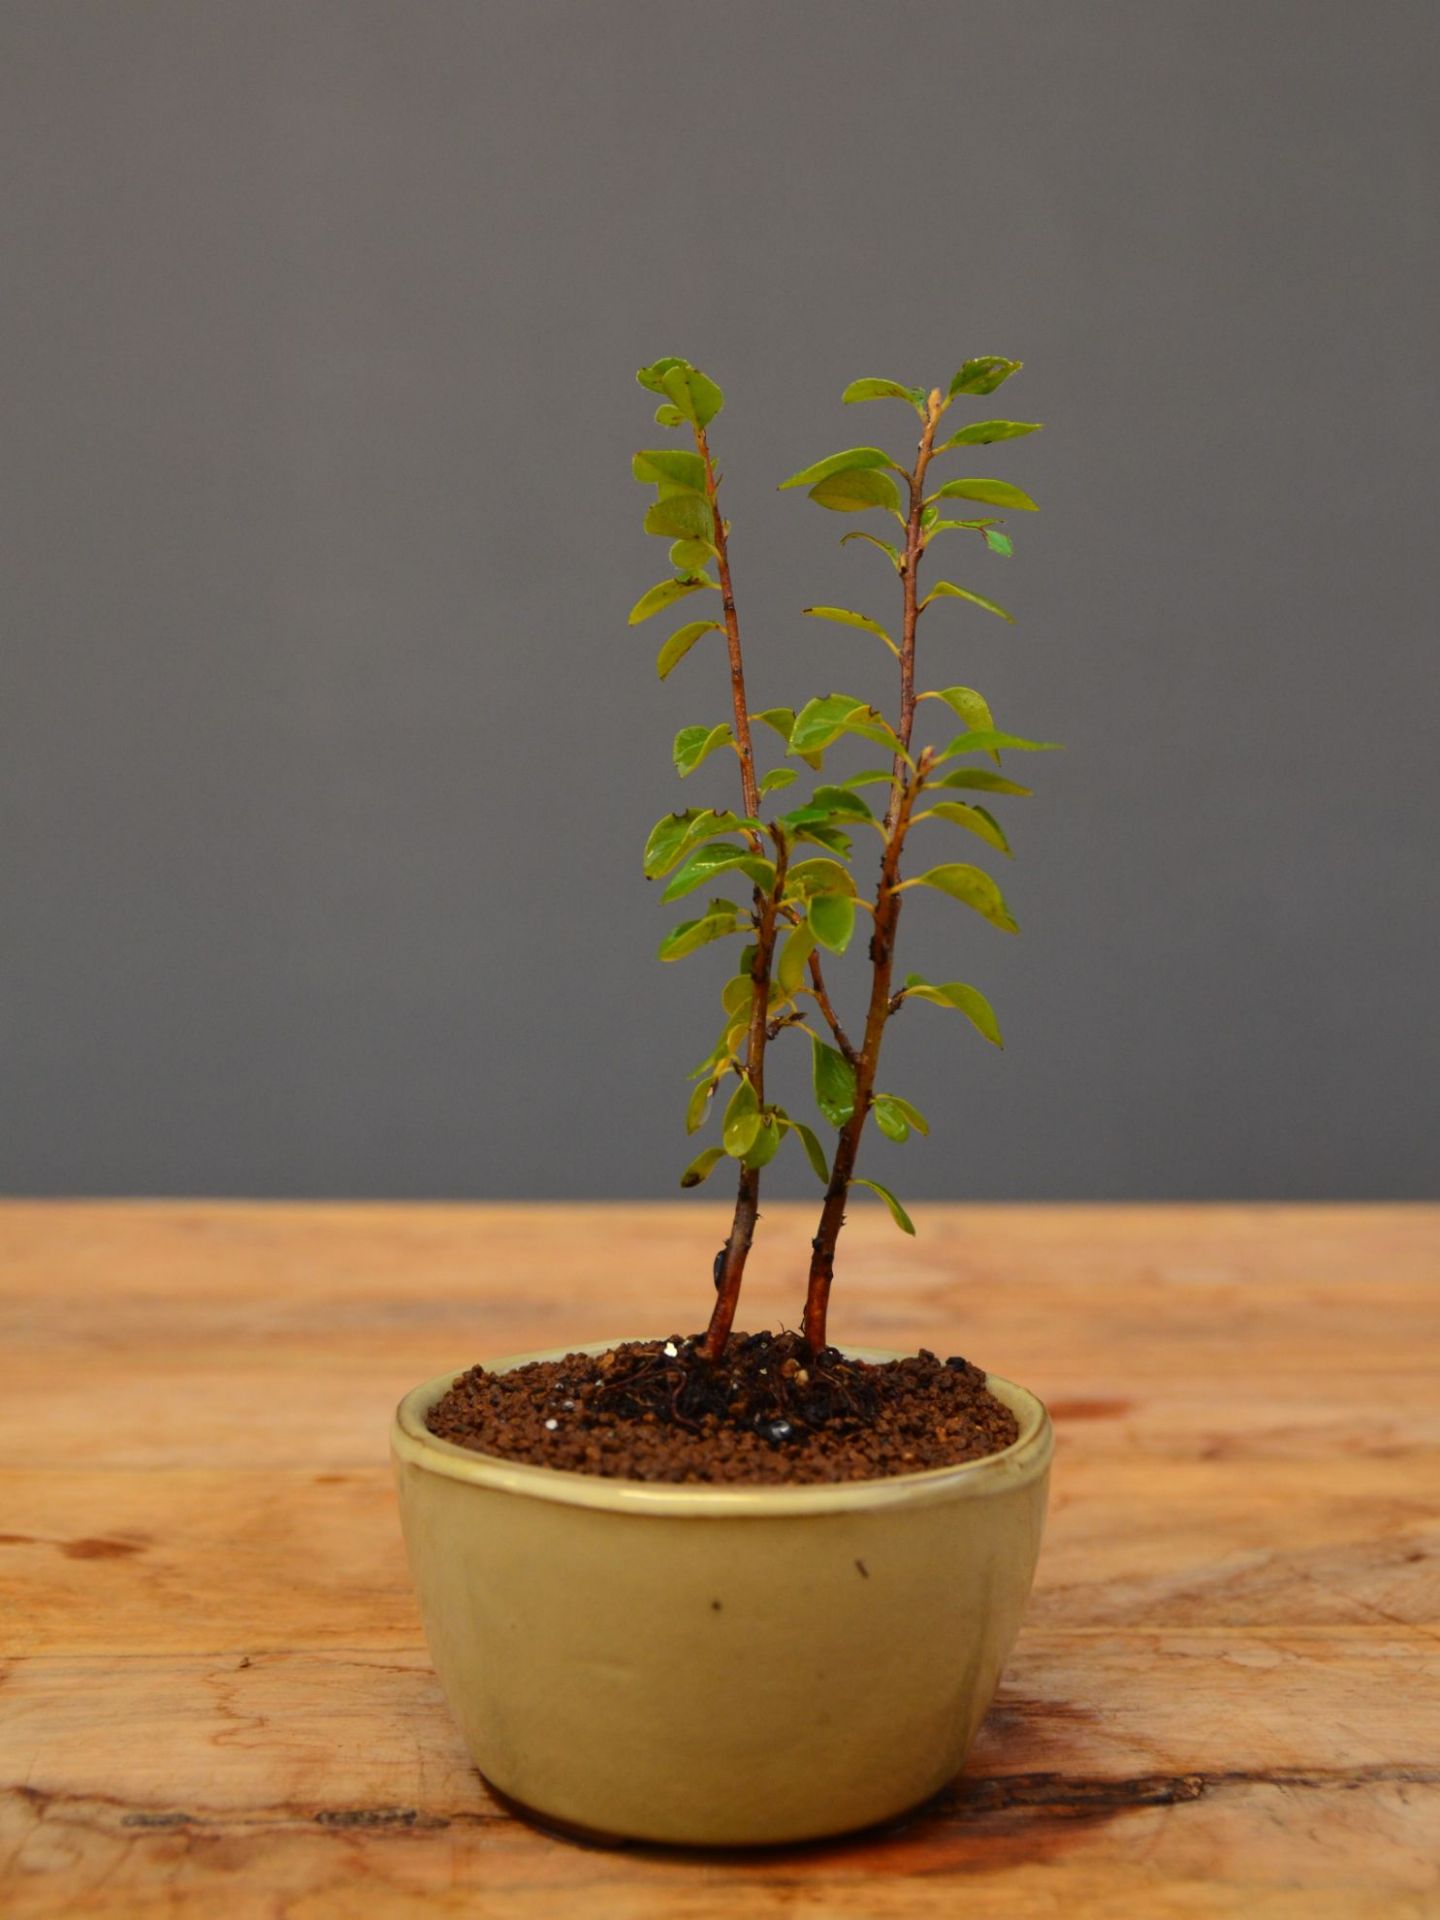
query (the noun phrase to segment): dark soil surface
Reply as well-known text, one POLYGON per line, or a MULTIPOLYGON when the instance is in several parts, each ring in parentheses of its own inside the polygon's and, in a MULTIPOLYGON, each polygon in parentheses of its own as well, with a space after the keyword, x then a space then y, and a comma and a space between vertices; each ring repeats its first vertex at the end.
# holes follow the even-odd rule
POLYGON ((534 1465, 651 1482, 749 1484, 829 1483, 873 1479, 955 1464, 1000 1451, 1018 1437, 1015 1417, 987 1391, 985 1373, 957 1356, 941 1362, 932 1352, 878 1365, 848 1358, 832 1347, 811 1358, 797 1334, 733 1335, 720 1364, 705 1364, 690 1338, 624 1344, 601 1355, 573 1354, 498 1374, 477 1366, 458 1378, 428 1416, 431 1433, 476 1451, 534 1465))

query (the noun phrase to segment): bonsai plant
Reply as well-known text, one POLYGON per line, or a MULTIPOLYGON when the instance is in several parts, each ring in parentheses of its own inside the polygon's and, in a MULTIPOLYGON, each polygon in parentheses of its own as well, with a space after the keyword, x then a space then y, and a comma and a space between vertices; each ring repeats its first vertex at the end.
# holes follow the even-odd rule
POLYGON ((644 846, 643 869, 668 902, 700 894, 705 904, 664 936, 659 959, 672 963, 715 946, 731 956, 718 1038, 693 1075, 686 1130, 717 1130, 680 1177, 691 1188, 731 1163, 737 1192, 703 1332, 495 1362, 428 1382, 402 1401, 393 1437, 406 1535, 436 1665, 482 1771, 540 1816, 616 1836, 717 1843, 807 1838, 890 1816, 933 1792, 956 1770, 994 1689, 1034 1572, 1052 1439, 1035 1397, 959 1359, 845 1352, 830 1342, 829 1307, 838 1246, 854 1188, 868 1188, 907 1235, 914 1223, 890 1188, 858 1170, 868 1121, 893 1142, 929 1129, 923 1114, 879 1078, 887 1025, 912 1001, 961 1013, 989 1044, 1002 1044, 995 1013, 977 987, 898 971, 897 946, 906 892, 927 887, 1011 934, 1016 922, 988 870, 949 856, 939 836, 959 830, 1004 859, 1010 842, 986 801, 1025 794, 1003 757, 1048 745, 1000 730, 983 695, 969 686, 925 687, 918 668, 922 627, 942 601, 1011 620, 992 598, 931 573, 930 550, 968 536, 974 549, 1009 558, 1013 543, 993 509, 1034 511, 1031 496, 1000 478, 942 477, 941 457, 1034 433, 1036 422, 971 418, 947 431, 952 407, 994 393, 1020 363, 988 355, 965 361, 944 391, 864 378, 845 389, 843 402, 897 401, 914 409, 920 434, 909 465, 870 444, 827 456, 780 482, 834 513, 885 515, 899 533, 846 532, 883 555, 899 608, 893 628, 844 606, 809 604, 804 615, 862 630, 894 657, 894 704, 834 691, 792 706, 753 707, 712 426, 724 404, 719 387, 686 360, 663 358, 638 372, 674 442, 635 454, 632 472, 650 490, 644 529, 667 542, 672 570, 631 609, 632 626, 698 596, 709 616, 685 622, 659 648, 662 680, 693 652, 725 667, 729 715, 680 729, 672 756, 681 779, 730 766, 730 790, 661 817, 644 846), (741 1335, 735 1325, 767 1165, 791 1139, 824 1186, 798 1327, 741 1335), (821 1132, 780 1105, 767 1086, 768 1049, 804 1041, 821 1132), (867 957, 862 1009, 845 1024, 825 969, 859 939, 867 957), (884 765, 842 773, 826 757, 855 738, 879 748, 884 765), (879 858, 872 884, 856 878, 873 833, 879 858), (718 1638, 729 1621, 745 1634, 727 1649, 718 1638), (818 1757, 809 1729, 831 1729, 818 1757), (568 1597, 586 1594, 583 1627, 568 1597))

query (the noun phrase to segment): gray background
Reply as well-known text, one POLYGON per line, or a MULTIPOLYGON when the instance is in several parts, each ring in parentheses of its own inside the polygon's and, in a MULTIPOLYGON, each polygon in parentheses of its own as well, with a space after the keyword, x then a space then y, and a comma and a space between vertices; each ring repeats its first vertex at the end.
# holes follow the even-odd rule
MULTIPOLYGON (((1011 804, 1018 943, 936 897, 907 915, 910 964, 987 989, 1010 1038, 1000 1057, 955 1018, 918 1006, 897 1023, 884 1081, 930 1110, 931 1142, 872 1148, 869 1169, 912 1196, 1407 1196, 1437 1191, 1435 520, 1437 13, 1422 0, 984 5, 804 0, 47 4, 4 7, 5 426, 3 1184, 17 1192, 615 1196, 673 1192, 687 1069, 710 1044, 723 950, 665 969, 652 956, 671 920, 637 872, 643 834, 666 807, 721 796, 724 761, 679 788, 668 765, 673 729, 727 711, 718 653, 701 649, 661 688, 651 662, 669 622, 626 630, 629 604, 663 569, 627 456, 658 437, 632 369, 661 352, 691 356, 730 391, 718 428, 757 705, 833 689, 888 695, 888 657, 866 638, 798 617, 817 598, 884 612, 894 591, 883 562, 777 479, 837 446, 912 439, 902 407, 840 408, 842 384, 867 373, 931 383, 982 351, 1028 362, 991 409, 1046 420, 1048 432, 974 461, 1037 492, 1010 563, 954 548, 945 569, 1011 604, 1017 630, 953 604, 932 617, 928 677, 983 687, 1003 724, 1068 743, 1038 767, 1041 798, 1011 804)), ((771 1191, 814 1190, 778 1163, 771 1191)))

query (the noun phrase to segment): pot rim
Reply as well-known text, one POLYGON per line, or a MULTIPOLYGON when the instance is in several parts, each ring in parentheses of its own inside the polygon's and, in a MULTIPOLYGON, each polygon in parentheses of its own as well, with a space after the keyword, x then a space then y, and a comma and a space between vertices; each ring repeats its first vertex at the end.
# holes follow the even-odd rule
MULTIPOLYGON (((391 1434, 392 1451, 397 1461, 483 1488, 575 1507, 640 1516, 683 1518, 782 1518, 930 1504, 997 1494, 1039 1477, 1049 1466, 1055 1444, 1047 1408, 1030 1390, 996 1374, 987 1374, 987 1385, 1018 1418, 1018 1439, 1000 1452, 954 1465, 864 1481, 790 1486, 651 1483, 530 1465, 480 1453, 431 1434, 425 1423, 428 1412, 460 1375, 454 1369, 416 1386, 398 1402, 391 1434)), ((484 1363, 491 1371, 508 1371, 533 1361, 557 1359, 573 1352, 600 1354, 623 1342, 612 1340, 512 1355, 484 1363)), ((895 1350, 851 1346, 844 1351, 856 1359, 881 1361, 905 1357, 895 1350)))

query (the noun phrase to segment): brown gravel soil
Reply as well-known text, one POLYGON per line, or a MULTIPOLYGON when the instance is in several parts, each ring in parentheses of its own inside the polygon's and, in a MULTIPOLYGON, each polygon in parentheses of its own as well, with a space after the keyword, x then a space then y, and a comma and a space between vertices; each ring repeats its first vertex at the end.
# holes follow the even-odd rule
POLYGON ((943 1361, 929 1351, 880 1365, 855 1360, 830 1347, 812 1358, 796 1334, 733 1334, 721 1363, 706 1364, 689 1337, 624 1344, 597 1356, 577 1353, 494 1374, 478 1366, 457 1378, 428 1416, 432 1434, 478 1452, 524 1463, 617 1478, 669 1483, 806 1484, 867 1480, 956 1464, 1000 1451, 1017 1438, 1016 1417, 986 1389, 986 1373, 958 1356, 943 1361))

